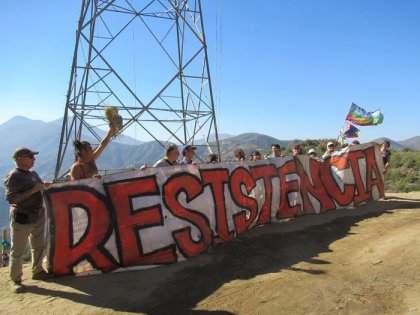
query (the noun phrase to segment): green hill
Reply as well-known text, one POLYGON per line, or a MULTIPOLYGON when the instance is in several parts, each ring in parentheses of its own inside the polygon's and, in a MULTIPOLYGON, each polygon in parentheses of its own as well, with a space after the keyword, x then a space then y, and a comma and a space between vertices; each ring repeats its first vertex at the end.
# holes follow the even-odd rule
POLYGON ((388 171, 386 175, 385 182, 385 190, 391 192, 401 192, 420 191, 420 151, 412 151, 408 149, 404 149, 403 151, 392 151, 391 160, 391 167, 388 171))

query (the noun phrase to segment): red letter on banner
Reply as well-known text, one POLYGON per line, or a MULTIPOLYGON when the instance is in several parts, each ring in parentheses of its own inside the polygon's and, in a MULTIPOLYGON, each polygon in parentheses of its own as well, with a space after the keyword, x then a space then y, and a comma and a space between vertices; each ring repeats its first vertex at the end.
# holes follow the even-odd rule
POLYGON ((216 227, 216 231, 217 235, 214 240, 215 244, 227 242, 233 239, 234 235, 232 231, 229 231, 227 220, 225 200, 224 191, 224 185, 228 182, 229 178, 229 174, 227 169, 206 169, 200 171, 202 182, 203 188, 207 185, 209 185, 212 192, 213 198, 215 205, 216 227))
POLYGON ((179 203, 178 198, 179 194, 183 191, 186 195, 186 202, 189 202, 198 196, 202 193, 202 186, 200 181, 194 175, 187 173, 182 174, 177 174, 169 178, 163 186, 163 201, 169 211, 177 217, 187 221, 197 227, 201 234, 200 239, 196 241, 191 236, 191 226, 172 232, 177 245, 180 251, 185 257, 189 257, 197 255, 206 250, 212 244, 212 231, 209 224, 208 218, 200 212, 185 208, 179 203))
POLYGON ((354 203, 357 204, 368 200, 371 198, 371 194, 367 192, 367 190, 364 185, 360 171, 359 163, 359 159, 363 159, 364 155, 363 151, 352 151, 347 153, 347 157, 352 169, 353 174, 357 191, 357 193, 354 197, 354 203))
POLYGON ((282 166, 278 169, 280 181, 280 203, 279 208, 276 214, 276 218, 286 218, 295 216, 303 214, 300 208, 300 205, 290 206, 289 193, 295 192, 299 194, 299 184, 298 180, 286 181, 286 175, 297 174, 296 165, 295 159, 287 162, 282 166))
POLYGON ((110 271, 118 267, 114 259, 103 246, 106 241, 112 232, 110 214, 102 197, 94 190, 87 187, 79 188, 71 187, 71 190, 63 191, 57 191, 53 188, 48 191, 47 199, 50 203, 49 209, 52 209, 51 218, 51 240, 53 255, 52 272, 57 275, 68 275, 73 273, 72 268, 84 260, 88 260, 95 268, 105 271, 110 271), (86 231, 78 242, 74 244, 73 236, 72 207, 79 207, 84 209, 87 213, 88 222, 86 231))
POLYGON ((251 173, 255 181, 262 179, 264 180, 265 197, 263 205, 262 205, 257 224, 263 224, 271 222, 271 210, 273 190, 272 182, 272 178, 278 177, 278 173, 276 167, 272 163, 267 165, 261 165, 250 167, 251 173))
POLYGON ((296 160, 297 171, 300 177, 300 185, 301 193, 303 201, 303 209, 305 213, 310 214, 314 214, 314 209, 312 204, 309 198, 308 192, 315 198, 320 202, 320 212, 324 212, 335 208, 334 202, 330 198, 321 181, 320 174, 321 162, 317 161, 313 159, 309 159, 310 174, 313 184, 310 182, 309 176, 305 171, 299 159, 296 160))
POLYGON ((339 170, 343 170, 350 167, 346 158, 334 157, 334 160, 329 157, 322 162, 321 175, 321 180, 327 191, 330 196, 341 206, 345 206, 350 204, 353 200, 355 188, 353 184, 344 184, 344 188, 342 192, 339 186, 334 178, 332 169, 331 168, 332 165, 336 166, 339 170))
POLYGON ((251 223, 256 219, 258 210, 258 205, 257 201, 253 198, 243 194, 241 187, 244 185, 248 194, 250 193, 255 186, 255 182, 251 175, 245 168, 239 167, 234 170, 231 175, 230 184, 230 190, 233 201, 240 207, 249 210, 249 218, 247 219, 246 211, 241 211, 233 216, 233 221, 234 219, 237 234, 239 235, 248 229, 251 223))
POLYGON ((117 221, 118 233, 120 238, 122 259, 123 266, 145 265, 152 264, 167 264, 176 262, 177 260, 175 244, 160 248, 146 254, 144 252, 141 239, 139 234, 139 230, 155 226, 163 226, 164 224, 160 205, 158 204, 148 207, 133 209, 132 203, 132 199, 150 196, 158 196, 160 195, 155 176, 149 176, 129 181, 110 183, 106 185, 107 190, 115 211, 117 221))

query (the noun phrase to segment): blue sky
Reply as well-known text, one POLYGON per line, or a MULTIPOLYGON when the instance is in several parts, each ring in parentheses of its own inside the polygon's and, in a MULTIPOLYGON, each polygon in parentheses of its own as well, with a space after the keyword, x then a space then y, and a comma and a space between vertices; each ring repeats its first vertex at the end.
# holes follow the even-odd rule
MULTIPOLYGON (((415 0, 393 1, 389 0, 315 1, 311 0, 289 1, 202 0, 217 114, 219 132, 235 135, 246 132, 256 132, 282 139, 333 138, 339 133, 351 101, 371 112, 380 108, 385 116, 384 124, 373 127, 361 127, 363 134, 361 140, 366 141, 381 137, 403 140, 420 134, 418 123, 420 115, 420 18, 420 2, 415 0)), ((72 59, 80 2, 76 0, 54 1, 4 0, 0 13, 0 103, 1 109, 0 124, 17 115, 48 121, 54 120, 63 116, 72 59)))

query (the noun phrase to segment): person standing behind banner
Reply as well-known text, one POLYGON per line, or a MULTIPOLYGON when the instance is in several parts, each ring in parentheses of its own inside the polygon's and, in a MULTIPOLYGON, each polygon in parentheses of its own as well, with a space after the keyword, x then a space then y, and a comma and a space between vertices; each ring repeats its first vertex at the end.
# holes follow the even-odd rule
POLYGON ((335 152, 335 144, 332 142, 328 142, 327 145, 327 149, 324 154, 323 153, 322 159, 326 159, 328 157, 334 152, 335 152))
POLYGON ((177 162, 180 153, 178 148, 176 144, 171 144, 166 147, 165 153, 165 157, 157 161, 153 166, 154 167, 165 167, 169 166, 178 165, 178 160, 177 162))
POLYGON ((245 154, 243 150, 244 149, 238 148, 236 150, 235 148, 234 155, 237 161, 244 161, 245 159, 245 154))
POLYGON ((381 148, 381 153, 383 160, 384 167, 384 171, 383 174, 386 174, 389 167, 390 167, 391 153, 388 149, 390 148, 390 142, 387 140, 385 140, 382 145, 381 148))
POLYGON ((310 148, 312 149, 309 149, 308 154, 308 156, 316 160, 321 162, 323 161, 322 158, 319 157, 315 149, 314 148, 310 148))
POLYGON ((219 162, 219 158, 217 154, 213 153, 208 155, 208 159, 207 163, 215 163, 219 162))
POLYGON ((261 155, 259 151, 254 151, 251 156, 250 161, 256 161, 261 160, 261 155))
POLYGON ((101 154, 112 138, 116 134, 116 130, 114 128, 110 128, 105 138, 103 139, 95 150, 93 150, 91 145, 88 141, 83 141, 75 140, 73 144, 75 149, 76 162, 71 166, 70 174, 71 180, 76 180, 95 177, 99 177, 99 172, 97 167, 95 161, 101 154))
POLYGON ((300 145, 298 144, 297 144, 293 146, 292 150, 293 156, 302 155, 303 155, 303 151, 300 145))
POLYGON ((32 263, 31 267, 32 279, 37 280, 45 280, 51 276, 43 270, 42 263, 44 252, 45 211, 43 204, 42 190, 50 184, 44 183, 36 172, 31 170, 35 162, 35 157, 39 152, 33 151, 27 148, 20 147, 15 149, 12 156, 16 167, 10 171, 4 181, 6 199, 10 205, 10 228, 11 240, 10 263, 10 276, 12 283, 11 290, 16 293, 22 293, 25 288, 22 282, 22 257, 25 251, 28 240, 31 248, 31 255, 32 263))
POLYGON ((316 150, 314 148, 311 148, 310 150, 309 148, 308 155, 309 156, 313 158, 317 158, 318 156, 316 150))
POLYGON ((272 153, 265 158, 270 159, 281 157, 282 156, 281 152, 281 148, 279 144, 272 144, 271 147, 271 151, 272 153))
POLYGON ((196 147, 191 145, 186 145, 182 150, 182 155, 185 157, 179 163, 180 165, 184 165, 193 164, 193 163, 192 159, 195 153, 196 147))

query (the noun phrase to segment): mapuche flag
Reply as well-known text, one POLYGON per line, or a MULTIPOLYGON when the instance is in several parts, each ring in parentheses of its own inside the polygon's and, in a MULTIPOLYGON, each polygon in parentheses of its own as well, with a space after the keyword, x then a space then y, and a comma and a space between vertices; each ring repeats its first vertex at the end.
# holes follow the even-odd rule
POLYGON ((346 117, 346 120, 350 121, 357 125, 364 126, 376 125, 382 123, 384 118, 383 114, 378 110, 372 112, 368 112, 360 107, 353 103, 352 103, 348 113, 346 117))
POLYGON ((362 134, 360 130, 356 127, 351 124, 348 124, 348 128, 347 130, 342 132, 341 136, 344 138, 356 138, 361 136, 362 134))

